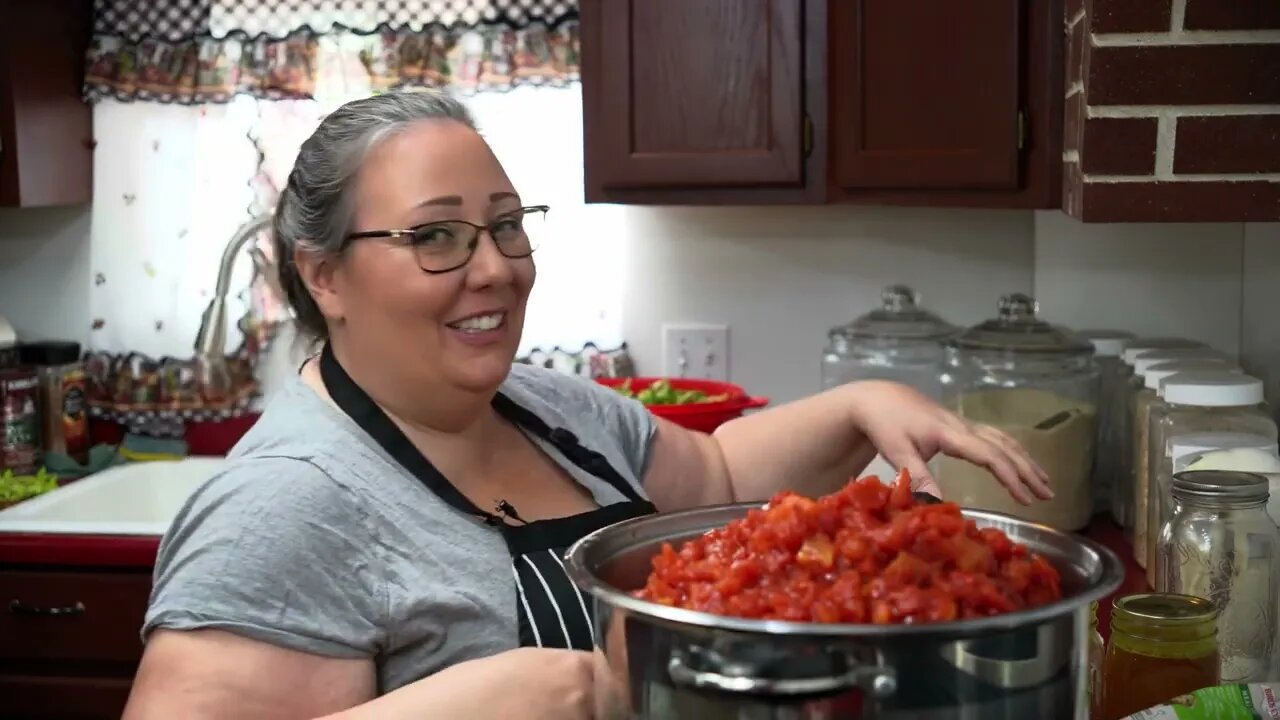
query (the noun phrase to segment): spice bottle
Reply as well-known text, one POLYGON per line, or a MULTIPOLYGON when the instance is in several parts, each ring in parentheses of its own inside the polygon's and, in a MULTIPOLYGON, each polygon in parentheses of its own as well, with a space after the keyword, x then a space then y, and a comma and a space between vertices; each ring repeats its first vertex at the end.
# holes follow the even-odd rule
POLYGON ((1114 600, 1111 621, 1111 636, 1106 650, 1103 671, 1103 701, 1102 720, 1118 720, 1181 695, 1219 683, 1219 657, 1217 645, 1217 609, 1207 599, 1185 595, 1156 593, 1125 596, 1114 600))
POLYGON ((0 424, 3 428, 3 436, 0 440, 0 470, 10 470, 16 475, 25 475, 34 473, 41 462, 39 416, 37 404, 38 378, 36 370, 27 366, 0 370, 0 424))
POLYGON ((73 342, 50 341, 25 344, 19 347, 22 364, 36 368, 39 379, 39 409, 41 417, 41 447, 43 452, 63 452, 80 464, 87 463, 90 443, 87 410, 87 377, 80 359, 80 344, 73 342))
POLYGON ((1218 611, 1218 645, 1221 683, 1244 683, 1268 680, 1274 639, 1277 630, 1276 597, 1280 589, 1279 557, 1280 533, 1264 510, 1269 496, 1267 478, 1249 473, 1204 470, 1178 473, 1172 481, 1172 514, 1161 530, 1160 552, 1157 557, 1157 590, 1207 598, 1218 611))

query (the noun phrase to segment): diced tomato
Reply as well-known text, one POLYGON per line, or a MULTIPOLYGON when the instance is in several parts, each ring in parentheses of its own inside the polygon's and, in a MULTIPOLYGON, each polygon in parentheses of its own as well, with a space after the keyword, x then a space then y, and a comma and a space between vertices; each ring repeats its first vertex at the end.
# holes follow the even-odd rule
POLYGON ((1015 543, 996 528, 979 528, 952 503, 918 506, 911 495, 909 477, 901 473, 892 489, 869 477, 850 483, 839 492, 814 500, 792 493, 778 493, 764 510, 750 510, 745 517, 676 547, 664 543, 651 562, 652 570, 645 586, 633 594, 655 603, 741 617, 829 623, 923 623, 982 617, 1052 602, 1061 597, 1059 573, 1044 558, 1015 543))

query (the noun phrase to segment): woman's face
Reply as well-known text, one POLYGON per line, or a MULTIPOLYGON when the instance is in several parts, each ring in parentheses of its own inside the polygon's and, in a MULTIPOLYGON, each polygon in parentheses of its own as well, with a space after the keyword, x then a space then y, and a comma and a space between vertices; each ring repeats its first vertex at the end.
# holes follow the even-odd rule
MULTIPOLYGON (((457 269, 440 274, 424 273, 407 238, 370 238, 354 240, 333 268, 332 288, 343 322, 342 335, 352 346, 345 349, 348 355, 373 353, 366 363, 400 365, 397 375, 417 376, 429 386, 441 383, 472 392, 492 392, 507 375, 519 343, 527 300, 536 275, 532 257, 510 259, 499 252, 488 232, 484 232, 468 263, 457 269)), ((380 144, 367 158, 356 178, 354 232, 405 229, 433 222, 463 220, 484 227, 522 207, 522 201, 484 140, 474 131, 455 121, 420 121, 380 144)))

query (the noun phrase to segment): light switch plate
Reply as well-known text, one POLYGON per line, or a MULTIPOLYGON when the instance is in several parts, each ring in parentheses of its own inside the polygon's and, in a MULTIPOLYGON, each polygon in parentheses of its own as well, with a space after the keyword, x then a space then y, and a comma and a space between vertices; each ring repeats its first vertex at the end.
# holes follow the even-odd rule
POLYGON ((663 324, 663 375, 670 377, 727 381, 729 377, 729 328, 725 325, 687 322, 663 324))

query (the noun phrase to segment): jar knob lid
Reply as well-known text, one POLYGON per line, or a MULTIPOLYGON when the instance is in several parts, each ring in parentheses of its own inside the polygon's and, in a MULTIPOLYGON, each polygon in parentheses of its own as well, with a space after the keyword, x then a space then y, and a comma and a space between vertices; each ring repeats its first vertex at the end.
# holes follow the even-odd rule
POLYGON ((913 289, 908 286, 900 284, 896 284, 883 288, 881 296, 883 309, 895 312, 914 310, 918 304, 919 296, 913 289))
POLYGON ((1001 320, 1014 321, 1025 320, 1034 318, 1038 311, 1038 302, 1030 296, 1023 293, 1012 293, 1001 297, 998 304, 999 316, 1001 320))

